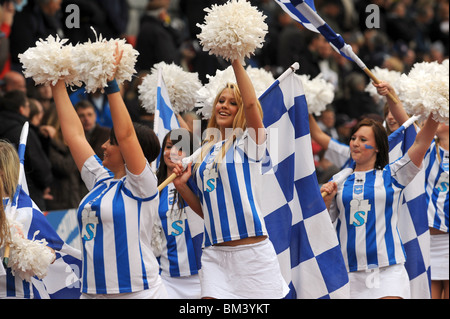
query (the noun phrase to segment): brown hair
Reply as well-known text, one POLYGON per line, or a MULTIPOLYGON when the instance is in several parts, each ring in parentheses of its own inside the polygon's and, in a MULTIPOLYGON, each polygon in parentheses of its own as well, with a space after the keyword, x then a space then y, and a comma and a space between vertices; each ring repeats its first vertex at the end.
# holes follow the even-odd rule
POLYGON ((389 151, 388 136, 386 130, 381 123, 375 120, 367 118, 363 118, 352 130, 351 135, 354 135, 356 131, 363 126, 371 127, 374 134, 375 140, 376 145, 378 149, 377 155, 376 157, 375 168, 380 170, 384 168, 389 162, 389 151))

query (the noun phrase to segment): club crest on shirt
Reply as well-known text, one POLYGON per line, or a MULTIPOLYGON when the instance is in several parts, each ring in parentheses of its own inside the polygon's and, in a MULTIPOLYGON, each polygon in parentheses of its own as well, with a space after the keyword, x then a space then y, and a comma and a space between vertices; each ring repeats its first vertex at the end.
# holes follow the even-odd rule
POLYGON ((208 192, 212 192, 216 189, 217 179, 218 175, 216 167, 211 166, 210 168, 205 168, 204 172, 203 170, 204 191, 208 192))
POLYGON ((371 208, 371 204, 369 204, 369 200, 368 199, 362 200, 354 199, 350 201, 350 224, 356 227, 362 226, 363 225, 367 222, 368 214, 371 208))
POLYGON ((98 222, 95 211, 90 210, 85 208, 82 212, 82 231, 81 236, 85 241, 89 241, 96 237, 96 230, 98 222))

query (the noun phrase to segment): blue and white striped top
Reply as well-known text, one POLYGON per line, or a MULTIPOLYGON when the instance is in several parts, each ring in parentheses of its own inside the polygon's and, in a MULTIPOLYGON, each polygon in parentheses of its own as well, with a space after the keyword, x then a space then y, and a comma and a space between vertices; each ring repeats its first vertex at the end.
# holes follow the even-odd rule
POLYGON ((425 185, 429 226, 444 232, 449 232, 449 151, 439 147, 439 160, 435 142, 433 142, 428 151, 425 157, 424 162, 426 178, 425 185))
POLYGON ((148 164, 140 175, 135 175, 126 170, 126 175, 120 179, 114 179, 111 172, 102 166, 98 156, 92 156, 85 163, 81 172, 83 180, 90 191, 81 202, 77 212, 82 244, 82 293, 101 294, 126 293, 149 289, 159 276, 159 267, 151 247, 151 235, 154 219, 157 213, 159 201, 156 178, 148 164))
POLYGON ((414 177, 420 170, 409 158, 407 153, 404 157, 388 165, 382 170, 371 170, 362 172, 354 171, 342 184, 338 185, 338 191, 334 201, 329 211, 334 222, 346 265, 350 272, 386 266, 405 262, 405 255, 402 242, 397 228, 398 214, 402 190, 414 177))
POLYGON ((181 211, 178 207, 177 199, 174 195, 176 190, 172 182, 160 192, 159 216, 159 220, 157 224, 162 228, 160 235, 162 240, 160 256, 158 258, 161 273, 171 277, 176 277, 187 276, 197 274, 200 267, 201 246, 202 244, 203 221, 187 204, 181 211))
POLYGON ((200 199, 204 215, 205 230, 204 235, 204 247, 215 244, 254 236, 267 235, 267 232, 258 199, 260 187, 262 187, 255 177, 261 175, 261 162, 266 150, 266 141, 258 146, 249 135, 246 130, 241 137, 237 138, 229 149, 220 163, 214 163, 215 156, 221 156, 221 149, 226 141, 218 142, 205 157, 196 172, 193 179, 196 186, 196 191, 200 199))

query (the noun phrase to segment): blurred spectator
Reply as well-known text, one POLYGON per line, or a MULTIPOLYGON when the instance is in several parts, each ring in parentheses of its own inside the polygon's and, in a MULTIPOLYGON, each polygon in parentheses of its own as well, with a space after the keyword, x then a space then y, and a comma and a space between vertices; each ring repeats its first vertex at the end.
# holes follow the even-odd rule
POLYGON ((25 92, 23 93, 27 93, 26 79, 25 78, 22 74, 16 71, 9 71, 4 75, 3 82, 1 87, 1 91, 4 93, 15 90, 19 90, 25 92))
MULTIPOLYGON (((74 45, 85 42, 89 40, 94 41, 96 40, 95 34, 91 28, 94 28, 98 36, 102 33, 104 28, 103 26, 106 22, 106 14, 98 3, 97 1, 87 0, 63 0, 62 7, 65 8, 70 4, 78 6, 80 18, 79 21, 79 27, 75 28, 70 27, 65 22, 63 25, 64 36, 70 40, 68 41, 74 45)), ((64 21, 73 13, 69 10, 63 10, 63 14, 62 21, 64 21)))
POLYGON ((181 58, 179 48, 180 43, 175 32, 169 25, 170 16, 168 14, 167 10, 170 0, 149 0, 146 9, 145 15, 141 18, 139 32, 136 41, 136 50, 140 53, 137 60, 136 67, 137 71, 146 70, 150 70, 153 65, 162 61, 169 63, 180 64, 181 58))
POLYGON ((337 131, 335 127, 335 112, 332 106, 330 104, 320 115, 317 120, 317 124, 318 124, 321 130, 334 139, 339 139, 339 136, 337 131))
POLYGON ((10 40, 11 64, 11 69, 21 72, 22 68, 18 56, 19 54, 24 52, 29 48, 35 46, 35 42, 39 40, 40 38, 45 39, 50 35, 56 36, 58 34, 60 38, 64 38, 61 19, 61 6, 62 0, 29 0, 27 5, 22 11, 15 14, 14 21, 11 28, 10 40))
MULTIPOLYGON (((104 127, 98 124, 96 118, 96 111, 94 106, 87 100, 83 100, 75 104, 74 106, 77 113, 83 126, 86 138, 88 142, 100 160, 103 160, 103 151, 102 146, 110 137, 110 128, 104 127)), ((81 200, 88 192, 88 190, 81 178, 81 176, 77 171, 77 175, 76 184, 78 189, 78 193, 81 200)))
POLYGON ((60 125, 56 110, 54 106, 50 108, 49 115, 46 123, 40 127, 41 132, 48 137, 49 141, 48 155, 52 168, 53 180, 51 186, 52 194, 52 198, 46 200, 46 210, 61 210, 75 208, 77 207, 82 198, 79 189, 79 172, 68 147, 64 142, 60 125))
POLYGON ((127 28, 129 16, 129 6, 127 0, 94 0, 93 3, 97 2, 102 12, 106 14, 105 18, 104 23, 98 23, 99 27, 99 30, 102 34, 104 38, 124 38, 127 28))
POLYGON ((9 38, 11 30, 11 26, 13 22, 15 11, 15 7, 13 1, 5 1, 0 6, 0 79, 4 78, 4 74, 10 70, 10 49, 9 38))
POLYGON ((336 113, 347 114, 350 118, 357 119, 363 115, 368 113, 372 113, 381 114, 381 110, 378 110, 377 105, 374 100, 369 93, 364 91, 367 83, 366 80, 367 80, 365 75, 358 73, 351 73, 346 79, 346 91, 343 98, 337 99, 334 103, 336 109, 336 113))
POLYGON ((304 33, 300 28, 299 23, 294 20, 285 12, 280 7, 277 17, 279 31, 271 36, 271 50, 275 51, 275 54, 271 53, 276 57, 276 64, 282 68, 281 73, 295 62, 302 61, 302 54, 305 50, 305 42, 304 33))
POLYGON ((73 105, 75 105, 81 101, 89 101, 95 108, 96 115, 96 119, 97 123, 108 128, 112 128, 112 120, 109 103, 107 98, 106 93, 103 93, 99 90, 95 92, 91 93, 87 93, 84 88, 79 88, 78 90, 70 94, 70 99, 73 105))
POLYGON ((75 104, 75 109, 78 115, 83 126, 84 131, 87 139, 97 156, 101 159, 103 159, 103 151, 101 147, 109 138, 110 134, 110 129, 106 127, 102 126, 97 123, 95 107, 88 101, 84 100, 75 104))
MULTIPOLYGON (((25 155, 24 168, 30 196, 41 210, 46 210, 45 199, 51 198, 50 191, 50 186, 53 178, 51 170, 51 165, 49 160, 43 149, 39 138, 35 132, 30 129, 28 136, 25 155)), ((2 99, 2 105, 0 113, 0 138, 5 139, 14 144, 18 149, 21 132, 24 124, 28 119, 30 111, 28 99, 23 91, 16 90, 7 92, 2 99)))
POLYGON ((338 139, 337 140, 342 143, 348 145, 350 141, 351 133, 352 128, 356 125, 357 121, 356 119, 351 119, 348 115, 344 114, 336 114, 335 127, 338 135, 338 139))

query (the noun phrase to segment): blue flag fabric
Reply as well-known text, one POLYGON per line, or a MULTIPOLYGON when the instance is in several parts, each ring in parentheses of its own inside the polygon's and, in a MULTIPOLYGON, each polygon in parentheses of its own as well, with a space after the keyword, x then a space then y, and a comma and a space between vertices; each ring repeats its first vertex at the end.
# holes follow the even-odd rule
POLYGON ((7 296, 15 297, 43 299, 51 298, 58 299, 62 298, 67 299, 79 299, 81 294, 80 290, 81 286, 80 278, 81 274, 81 252, 65 243, 49 223, 40 209, 32 200, 28 193, 28 189, 24 172, 24 156, 26 149, 26 143, 28 135, 29 125, 26 121, 21 133, 18 151, 20 163, 19 178, 19 183, 16 192, 13 197, 12 201, 6 200, 5 205, 8 217, 20 222, 23 226, 23 232, 31 241, 34 237, 35 240, 45 239, 48 243, 47 245, 55 251, 56 257, 55 261, 49 266, 46 277, 41 280, 33 277, 31 284, 18 278, 13 276, 9 268, 7 270, 7 274, 4 279, 6 284, 6 292, 7 296))
POLYGON ((348 59, 356 63, 361 69, 365 69, 366 66, 353 51, 350 45, 346 44, 342 36, 336 33, 316 12, 313 0, 274 0, 277 4, 295 20, 300 23, 306 28, 312 31, 321 33, 335 50, 348 59))
MULTIPOLYGON (((431 282, 429 252, 430 242, 430 237, 428 223, 425 189, 425 171, 423 168, 410 183, 406 187, 403 192, 403 197, 399 211, 398 229, 403 242, 407 258, 406 259, 405 266, 410 280, 411 298, 416 299, 429 299, 431 296, 431 282)), ((391 163, 405 154, 413 143, 417 134, 414 122, 419 117, 412 117, 399 128, 389 136, 389 159, 391 163)))
MULTIPOLYGON (((171 130, 176 129, 180 127, 174 111, 171 105, 170 99, 163 77, 161 69, 158 69, 157 96, 155 115, 154 122, 154 131, 158 138, 160 142, 160 146, 162 146, 163 140, 166 134, 171 130)), ((156 167, 159 167, 160 157, 159 155, 156 161, 156 167)))
POLYGON ((262 182, 264 186, 261 202, 269 235, 278 256, 282 273, 290 288, 290 292, 286 298, 312 299, 325 298, 349 298, 348 277, 338 240, 325 205, 321 196, 315 172, 309 128, 308 111, 301 80, 294 72, 298 66, 297 62, 273 83, 259 98, 264 112, 264 122, 268 135, 268 152, 263 168, 262 182))

